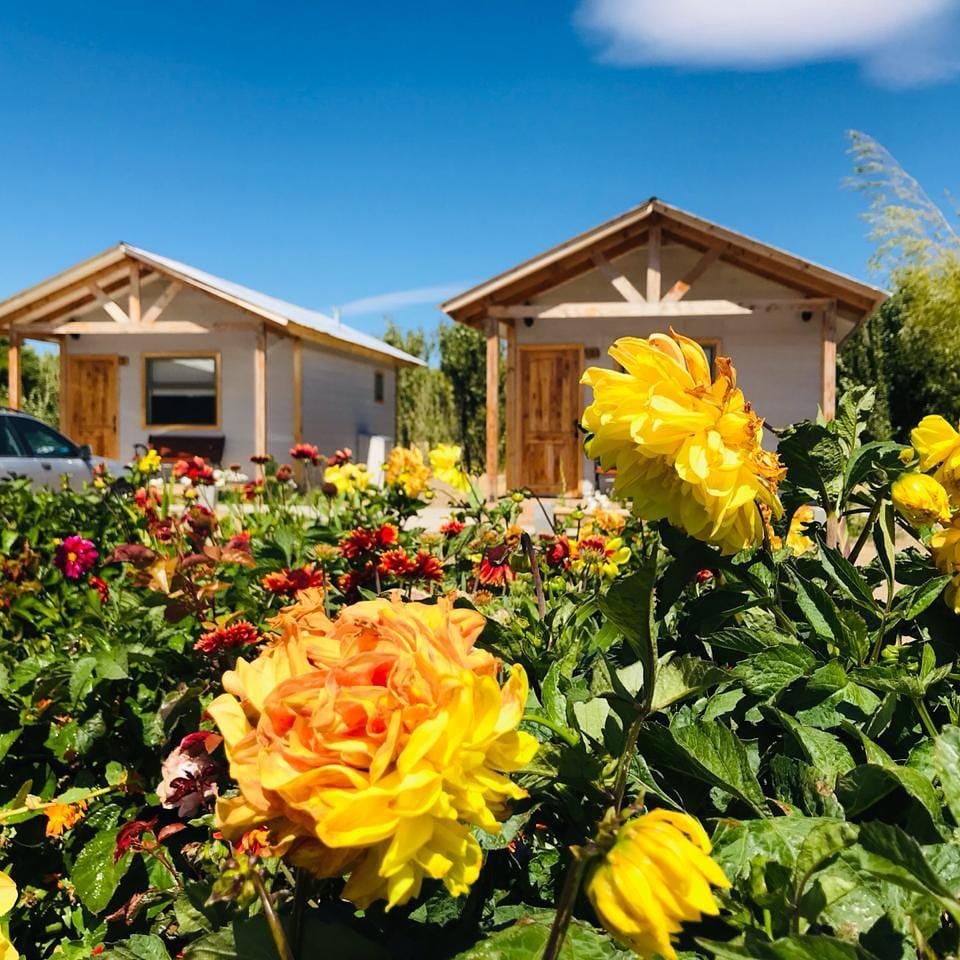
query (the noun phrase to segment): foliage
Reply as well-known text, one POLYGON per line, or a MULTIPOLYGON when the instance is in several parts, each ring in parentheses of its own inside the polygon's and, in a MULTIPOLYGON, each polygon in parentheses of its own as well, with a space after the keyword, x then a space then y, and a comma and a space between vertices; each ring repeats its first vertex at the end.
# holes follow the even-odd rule
POLYGON ((685 926, 677 946, 683 957, 865 959, 955 955, 960 937, 960 695, 955 616, 939 598, 944 584, 922 544, 901 549, 888 489, 905 468, 898 443, 863 441, 872 397, 851 389, 833 422, 797 423, 782 439, 784 516, 773 532, 783 543, 794 510, 815 503, 829 521, 806 526, 815 545, 804 553, 761 546, 728 556, 667 526, 627 518, 616 537, 630 551, 613 567, 580 563, 570 545, 604 537, 601 511, 577 511, 577 529, 529 539, 517 527, 523 496, 485 505, 470 495, 450 506, 454 521, 435 533, 417 527, 420 506, 400 488, 299 493, 267 469, 250 502, 230 494, 215 519, 132 469, 127 483, 62 494, 30 489, 22 480, 0 484, 0 862, 22 891, 9 923, 14 944, 28 957, 104 955, 145 960, 273 957, 270 918, 285 926, 298 956, 517 958, 541 957, 559 904, 574 915, 561 958, 614 958, 628 955, 601 929, 586 897, 564 882, 576 851, 588 847, 612 807, 681 809, 698 818, 713 837, 713 855, 733 886, 720 896, 720 916, 685 926), (160 802, 161 766, 190 733, 211 728, 203 709, 221 690, 221 673, 256 650, 226 646, 223 630, 241 618, 266 637, 272 616, 296 588, 290 570, 322 571, 330 614, 355 599, 392 589, 423 599, 446 593, 488 617, 479 645, 506 661, 523 665, 532 684, 523 727, 541 741, 538 755, 516 778, 529 796, 513 804, 498 836, 482 835, 484 866, 469 895, 454 900, 434 884, 404 908, 356 910, 340 901, 343 878, 298 879, 282 859, 258 857, 254 836, 232 847, 211 832, 211 792, 232 793, 219 747, 209 755, 216 768, 195 779, 195 811, 160 802), (94 581, 67 581, 53 563, 57 542, 74 533, 93 541, 100 553, 94 581), (442 582, 392 573, 382 556, 397 548, 429 551, 441 564, 442 582), (75 823, 52 831, 51 803, 87 805, 75 823), (856 543, 835 543, 835 521, 865 520, 856 543), (194 649, 199 637, 213 633, 224 642, 194 649))
POLYGON ((954 320, 960 310, 960 240, 955 218, 940 208, 881 145, 863 133, 851 133, 854 168, 853 184, 869 199, 867 218, 876 247, 871 266, 884 283, 893 287, 892 297, 843 344, 839 358, 839 381, 841 390, 856 384, 875 387, 879 400, 868 424, 872 436, 905 439, 909 429, 927 413, 938 412, 955 421, 960 419, 960 392, 957 388, 960 368, 960 330, 954 320))
MULTIPOLYGON (((23 392, 22 410, 56 426, 59 416, 59 356, 52 352, 39 354, 28 345, 23 345, 21 349, 21 376, 23 392)), ((7 343, 4 338, 0 338, 0 402, 6 403, 8 398, 7 343)))

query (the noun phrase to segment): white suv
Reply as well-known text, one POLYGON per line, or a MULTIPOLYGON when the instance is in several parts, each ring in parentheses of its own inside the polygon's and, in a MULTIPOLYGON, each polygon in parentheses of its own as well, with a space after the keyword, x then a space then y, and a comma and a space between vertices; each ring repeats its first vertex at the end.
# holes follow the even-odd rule
POLYGON ((48 425, 32 416, 7 408, 0 408, 0 480, 13 476, 24 476, 39 484, 58 489, 63 475, 68 476, 71 487, 80 488, 84 482, 92 479, 94 467, 101 458, 94 458, 88 445, 78 446, 48 425))

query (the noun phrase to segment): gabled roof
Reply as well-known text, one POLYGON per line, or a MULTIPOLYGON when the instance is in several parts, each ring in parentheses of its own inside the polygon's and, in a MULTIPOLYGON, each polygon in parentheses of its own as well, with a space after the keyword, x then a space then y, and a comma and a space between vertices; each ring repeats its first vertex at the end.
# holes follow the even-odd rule
MULTIPOLYGON (((348 349, 389 358, 404 365, 423 365, 423 361, 368 334, 348 326, 325 314, 296 305, 211 274, 183 262, 122 242, 102 253, 17 294, 0 303, 0 328, 35 306, 60 304, 71 305, 70 296, 83 288, 83 278, 109 277, 112 269, 122 267, 127 261, 136 261, 153 270, 243 309, 296 335, 348 349)), ((21 328, 28 334, 29 323, 21 328)))
POLYGON ((653 197, 638 206, 572 238, 444 302, 439 308, 455 320, 470 324, 478 323, 489 306, 521 303, 596 267, 590 254, 598 249, 609 258, 616 257, 644 243, 650 227, 658 223, 666 236, 691 247, 702 249, 721 243, 724 249, 719 259, 779 282, 809 296, 829 297, 837 300, 839 311, 857 322, 875 309, 888 297, 885 291, 692 214, 653 197))

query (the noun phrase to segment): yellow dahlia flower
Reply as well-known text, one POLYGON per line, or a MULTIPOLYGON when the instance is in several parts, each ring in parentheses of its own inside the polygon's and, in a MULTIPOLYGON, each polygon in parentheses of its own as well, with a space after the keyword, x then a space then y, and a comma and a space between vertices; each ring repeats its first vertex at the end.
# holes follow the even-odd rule
POLYGON ((326 467, 323 476, 324 483, 329 483, 335 485, 339 494, 350 493, 370 486, 370 479, 365 465, 347 462, 326 467))
POLYGON ((430 469, 424 462, 422 452, 416 448, 394 447, 388 456, 384 468, 384 477, 387 485, 400 488, 408 497, 417 498, 425 491, 431 475, 430 469))
POLYGON ((756 503, 767 506, 775 518, 783 513, 776 491, 784 472, 776 455, 761 448, 763 421, 755 414, 736 385, 736 372, 727 358, 716 358, 717 375, 713 379, 702 346, 671 331, 671 336, 655 333, 647 339, 621 338, 610 348, 610 356, 622 366, 623 372, 593 367, 586 371, 581 381, 593 389, 593 401, 584 412, 583 425, 591 435, 586 446, 588 455, 599 460, 604 469, 616 468, 615 495, 633 500, 634 512, 647 520, 665 519, 697 538, 719 546, 727 554, 761 543, 764 531, 756 503))
POLYGON ((903 473, 891 486, 891 496, 894 506, 908 522, 915 526, 925 526, 938 522, 949 523, 951 516, 951 508, 947 492, 938 480, 926 473, 903 473))
MULTIPOLYGON (((18 892, 15 882, 4 872, 0 871, 0 917, 4 916, 12 910, 18 898, 18 892)), ((19 954, 4 930, 0 928, 0 960, 18 960, 19 954)))
POLYGON ((954 612, 960 614, 960 520, 955 520, 952 524, 936 532, 931 536, 929 544, 933 561, 938 570, 943 574, 950 574, 953 578, 944 591, 944 599, 954 612))
POLYGON ((461 446, 452 444, 439 444, 429 452, 428 457, 433 476, 440 481, 462 491, 468 490, 470 486, 468 477, 460 464, 462 452, 461 446))
MULTIPOLYGON (((815 546, 814 540, 805 533, 806 525, 814 520, 814 511, 812 506, 806 504, 799 507, 792 516, 786 539, 786 544, 794 556, 801 556, 815 546)), ((772 532, 772 528, 768 528, 772 549, 777 550, 783 546, 783 542, 779 536, 772 532)))
POLYGON ((719 911, 710 885, 727 888, 731 885, 722 870, 710 856, 711 843, 699 821, 685 814, 658 809, 629 821, 621 827, 612 846, 587 878, 586 891, 600 922, 612 936, 642 956, 660 955, 668 960, 678 960, 672 942, 684 922, 697 922, 703 914, 716 915, 719 911))
POLYGON ((350 873, 343 896, 361 908, 383 898, 389 908, 418 895, 424 878, 440 879, 452 895, 464 894, 478 877, 482 855, 472 828, 497 833, 510 801, 526 794, 505 775, 526 766, 537 748, 534 738, 517 730, 527 699, 527 679, 522 667, 514 666, 502 687, 498 681, 499 663, 492 655, 473 646, 486 621, 473 610, 457 609, 444 599, 433 605, 376 599, 345 607, 334 622, 325 617, 321 592, 308 589, 273 621, 280 637, 253 662, 240 661, 222 680, 226 691, 207 708, 221 730, 240 796, 217 801, 217 825, 228 839, 239 839, 246 831, 264 824, 269 831, 271 851, 326 877, 350 873))
POLYGON ((911 432, 911 442, 918 457, 920 470, 927 471, 937 468, 934 477, 947 490, 949 497, 955 501, 960 500, 960 434, 943 416, 931 415, 923 418, 911 432))

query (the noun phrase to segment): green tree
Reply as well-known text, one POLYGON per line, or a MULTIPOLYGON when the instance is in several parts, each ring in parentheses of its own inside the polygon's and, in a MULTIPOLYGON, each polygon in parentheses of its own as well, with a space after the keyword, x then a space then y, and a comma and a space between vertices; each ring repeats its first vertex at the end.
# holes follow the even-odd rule
MULTIPOLYGON (((422 443, 432 447, 441 442, 453 442, 457 436, 453 392, 446 374, 436 366, 403 368, 397 375, 397 443, 406 446, 422 443)), ((430 363, 436 354, 436 337, 419 328, 403 331, 393 321, 388 319, 384 339, 387 343, 430 363)))
POLYGON ((462 324, 441 324, 438 331, 440 354, 440 368, 448 380, 453 396, 458 442, 462 445, 465 464, 469 473, 481 469, 484 463, 486 445, 485 422, 486 396, 486 350, 484 337, 477 331, 462 324))
POLYGON ((852 132, 853 186, 866 196, 869 204, 866 217, 875 246, 870 269, 893 291, 890 299, 845 342, 839 356, 840 391, 858 383, 876 387, 877 403, 868 425, 873 436, 906 439, 912 426, 927 413, 940 413, 955 421, 960 419, 960 266, 960 235, 951 216, 938 206, 881 144, 865 134, 852 132))
MULTIPOLYGON (((21 379, 23 395, 22 409, 53 425, 57 424, 59 417, 59 356, 55 353, 47 353, 39 354, 27 344, 21 348, 21 379)), ((9 397, 8 362, 7 343, 6 338, 0 338, 0 403, 7 404, 9 397)))

